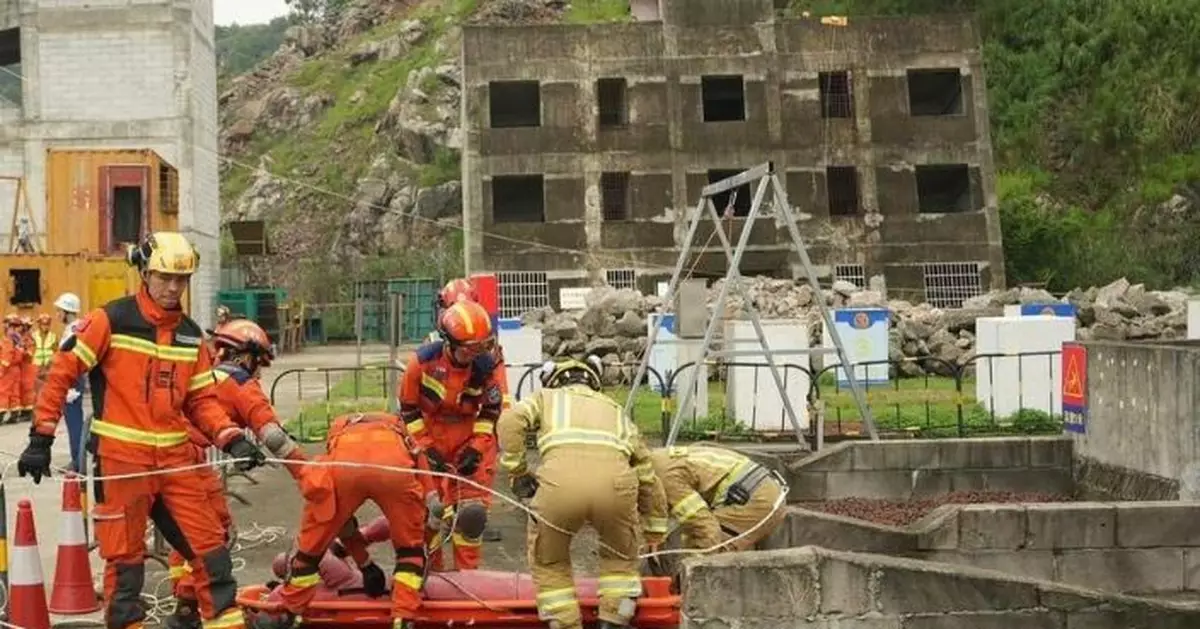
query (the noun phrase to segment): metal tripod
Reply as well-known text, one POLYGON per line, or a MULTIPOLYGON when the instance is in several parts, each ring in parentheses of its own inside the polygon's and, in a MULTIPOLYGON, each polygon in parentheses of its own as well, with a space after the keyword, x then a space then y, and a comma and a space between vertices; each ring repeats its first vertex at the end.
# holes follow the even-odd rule
MULTIPOLYGON (((785 384, 775 359, 776 354, 819 354, 836 352, 846 374, 854 400, 871 439, 878 440, 878 432, 863 392, 856 378, 802 239, 784 187, 768 162, 734 176, 706 186, 701 190, 701 197, 691 216, 688 233, 667 290, 667 304, 674 299, 700 223, 706 215, 711 218, 729 264, 729 268, 717 299, 709 315, 697 365, 703 364, 712 356, 763 355, 783 403, 784 410, 795 431, 799 443, 807 448, 800 422, 785 388, 785 384), (782 216, 814 294, 814 299, 835 348, 814 348, 784 352, 772 351, 768 344, 759 313, 741 281, 740 263, 748 243, 754 222, 759 216, 769 187, 773 193, 772 208, 782 216), (712 351, 710 347, 731 287, 736 287, 743 299, 745 308, 762 350, 732 350, 712 351), (757 181, 758 185, 735 248, 731 248, 729 239, 719 227, 720 217, 712 201, 713 196, 757 181)), ((685 410, 691 404, 701 370, 695 368, 675 409, 666 441, 667 446, 674 445, 685 410)), ((660 324, 651 327, 644 354, 633 382, 635 388, 645 378, 652 349, 656 341, 660 324)), ((625 414, 631 417, 635 396, 631 394, 626 401, 625 414)))

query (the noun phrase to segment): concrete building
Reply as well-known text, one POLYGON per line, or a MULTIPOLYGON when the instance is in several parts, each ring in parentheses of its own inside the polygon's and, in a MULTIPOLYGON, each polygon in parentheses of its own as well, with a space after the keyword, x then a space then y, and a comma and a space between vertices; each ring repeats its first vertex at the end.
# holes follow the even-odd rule
MULTIPOLYGON (((30 208, 38 233, 45 233, 50 212, 80 212, 81 229, 105 214, 93 207, 47 208, 47 150, 52 149, 150 149, 177 169, 180 229, 196 243, 201 253, 201 271, 192 281, 192 313, 204 324, 211 317, 219 278, 219 219, 216 75, 212 0, 0 0, 0 175, 25 178, 30 208)), ((11 182, 0 182, 0 224, 6 228, 0 240, 7 251, 15 190, 11 182)), ((80 197, 112 199, 119 195, 105 192, 93 196, 81 189, 80 197)), ((50 253, 76 253, 57 250, 55 242, 45 242, 50 253)), ((97 181, 109 181, 103 176, 91 174, 97 181)))
MULTIPOLYGON (((884 276, 890 296, 956 307, 964 298, 1005 284, 979 33, 971 17, 853 20, 846 26, 824 25, 819 19, 779 19, 770 0, 642 0, 635 5, 638 21, 620 24, 466 27, 463 40, 464 215, 467 269, 500 274, 503 308, 509 313, 543 305, 560 306, 561 289, 603 282, 650 291, 675 268, 689 212, 704 185, 766 161, 773 162, 802 221, 801 231, 822 277, 864 283, 872 276, 884 276)), ((770 218, 756 223, 742 273, 794 277, 801 271, 785 228, 770 218)), ((726 262, 715 237, 712 251, 688 262, 697 276, 723 276, 726 262)), ((750 206, 752 189, 738 190, 725 229, 737 233, 750 206)), ((699 248, 713 231, 708 223, 696 235, 699 248)))

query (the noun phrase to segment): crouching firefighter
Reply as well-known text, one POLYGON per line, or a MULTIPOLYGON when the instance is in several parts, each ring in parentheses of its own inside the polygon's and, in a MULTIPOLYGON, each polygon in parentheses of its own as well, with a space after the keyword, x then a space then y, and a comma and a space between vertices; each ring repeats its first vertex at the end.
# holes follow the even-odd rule
POLYGON ((667 529, 666 496, 649 463, 649 453, 636 428, 617 403, 601 393, 599 362, 593 355, 587 363, 575 360, 544 364, 540 376, 543 388, 503 413, 497 428, 502 453, 501 464, 510 474, 514 493, 525 498, 532 494, 531 508, 539 516, 528 523, 528 560, 536 588, 539 617, 553 629, 579 629, 583 626, 576 594, 570 554, 571 540, 585 523, 597 530, 600 539, 599 616, 601 629, 628 626, 636 611, 636 601, 642 592, 638 558, 637 528, 641 511, 646 545, 657 546, 667 529), (525 463, 526 434, 535 433, 542 462, 533 478, 525 463))
POLYGON ((695 549, 711 549, 723 544, 721 551, 740 551, 752 549, 783 523, 785 514, 778 506, 781 496, 786 494, 786 485, 776 473, 737 452, 709 445, 695 445, 686 447, 655 448, 649 456, 656 474, 661 479, 669 502, 671 515, 681 526, 683 547, 695 549))
POLYGON ((95 416, 87 449, 93 454, 95 477, 94 532, 104 564, 105 623, 110 629, 141 628, 146 615, 140 599, 144 584, 146 519, 152 518, 163 537, 191 563, 202 624, 207 629, 236 629, 244 626, 243 614, 236 604, 237 587, 221 521, 209 504, 202 470, 178 470, 194 464, 196 453, 186 431, 190 421, 212 442, 241 462, 238 467, 250 470, 265 459, 223 409, 216 396, 216 381, 209 352, 202 345, 202 329, 180 310, 180 300, 200 260, 196 250, 180 233, 157 232, 129 251, 129 261, 139 269, 143 283, 137 294, 112 301, 87 315, 53 359, 46 381, 38 396, 29 444, 17 464, 21 477, 30 474, 36 484, 50 472, 51 448, 67 392, 86 371, 89 375, 95 416))
MULTIPOLYGON (((307 458, 300 447, 283 428, 258 379, 262 368, 269 367, 274 356, 268 336, 260 326, 250 320, 236 319, 219 326, 211 336, 211 343, 217 354, 217 365, 214 370, 217 398, 230 418, 241 427, 250 429, 276 458, 304 462, 307 458)), ((200 626, 194 580, 189 565, 178 551, 173 551, 168 558, 169 572, 173 582, 173 592, 177 601, 175 611, 164 621, 169 629, 182 629, 200 626)), ((205 486, 211 507, 224 523, 227 546, 235 537, 221 475, 215 468, 202 468, 197 471, 205 475, 205 486)), ((193 430, 191 434, 196 451, 196 463, 204 463, 207 458, 206 450, 211 444, 202 434, 193 430)), ((301 465, 284 465, 289 473, 299 481, 302 471, 301 465)))
MULTIPOLYGON (((262 612, 251 622, 255 629, 290 627, 316 596, 321 561, 336 536, 358 528, 353 514, 367 500, 373 501, 385 515, 395 555, 395 564, 391 581, 393 629, 408 629, 418 610, 425 566, 424 533, 425 509, 422 484, 416 474, 408 440, 400 420, 391 413, 376 412, 341 416, 333 422, 327 438, 327 454, 315 458, 316 465, 306 468, 300 484, 305 503, 295 549, 289 560, 288 571, 281 593, 287 615, 272 617, 262 612)), ((382 570, 369 558, 364 547, 353 555, 362 574, 363 589, 369 596, 378 597, 387 593, 389 586, 382 570)))
MULTIPOLYGON (((430 502, 453 507, 458 527, 451 533, 456 569, 477 569, 481 559, 482 538, 492 497, 489 490, 495 478, 497 450, 493 424, 501 414, 504 393, 498 379, 494 348, 496 339, 490 316, 478 303, 460 300, 443 312, 438 327, 441 340, 420 346, 410 360, 399 385, 400 414, 410 434, 422 452, 418 462, 432 470, 468 479, 471 483, 440 478, 426 485, 438 496, 430 502)), ((432 569, 442 569, 441 550, 436 550, 430 556, 432 569)))

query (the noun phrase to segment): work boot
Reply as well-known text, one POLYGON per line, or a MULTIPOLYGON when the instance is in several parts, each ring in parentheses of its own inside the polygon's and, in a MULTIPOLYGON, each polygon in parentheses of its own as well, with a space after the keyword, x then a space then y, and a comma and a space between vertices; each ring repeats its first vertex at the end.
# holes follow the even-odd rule
POLYGON ((280 615, 272 615, 265 612, 261 612, 249 618, 247 625, 247 629, 290 629, 295 623, 295 616, 286 612, 280 615))
POLYGON ((164 620, 164 626, 168 629, 200 629, 202 622, 198 612, 198 605, 196 601, 181 599, 178 598, 174 612, 164 620))
POLYGON ((17 423, 23 423, 32 421, 32 417, 33 411, 28 409, 21 411, 16 420, 17 423))

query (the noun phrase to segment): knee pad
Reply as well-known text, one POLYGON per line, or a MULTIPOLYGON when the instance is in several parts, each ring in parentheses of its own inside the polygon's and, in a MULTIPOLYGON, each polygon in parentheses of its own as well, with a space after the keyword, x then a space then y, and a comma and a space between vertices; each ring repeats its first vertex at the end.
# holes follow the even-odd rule
POLYGON ((479 539, 486 528, 488 515, 486 506, 479 502, 468 502, 460 504, 457 511, 455 532, 469 539, 479 539))
POLYGON ((281 580, 287 577, 289 559, 288 554, 285 552, 277 554, 272 563, 272 571, 275 576, 281 580))

